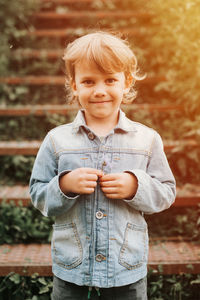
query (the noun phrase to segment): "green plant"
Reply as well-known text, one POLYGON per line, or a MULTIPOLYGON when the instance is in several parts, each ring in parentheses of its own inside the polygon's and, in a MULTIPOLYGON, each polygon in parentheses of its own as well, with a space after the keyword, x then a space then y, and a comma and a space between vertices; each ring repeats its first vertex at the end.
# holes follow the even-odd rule
POLYGON ((187 299, 198 300, 200 295, 199 290, 200 276, 198 275, 185 274, 181 275, 156 275, 151 269, 148 274, 148 290, 149 300, 185 300, 187 299))
MULTIPOLYGON (((32 241, 45 243, 50 241, 52 230, 51 226, 55 218, 47 218, 42 216, 41 213, 31 206, 27 207, 17 206, 13 203, 2 203, 0 209, 0 232, 1 234, 0 243, 11 243, 34 242, 32 241)), ((172 208, 159 214, 146 216, 146 219, 148 224, 150 237, 166 237, 179 236, 196 241, 200 238, 199 231, 200 221, 198 209, 182 209, 172 208)))
POLYGON ((3 278, 0 278, 0 300, 8 299, 9 300, 14 300, 12 299, 19 300, 49 300, 52 289, 52 278, 50 277, 39 277, 36 273, 29 277, 20 276, 20 275, 15 273, 11 273, 7 276, 3 278))
POLYGON ((0 117, 0 139, 5 141, 6 140, 14 140, 18 141, 23 140, 37 140, 35 139, 41 140, 44 138, 48 131, 57 126, 62 125, 71 122, 73 113, 66 114, 66 116, 56 114, 52 114, 46 113, 45 116, 39 116, 41 117, 31 115, 27 116, 5 117, 0 117), (38 123, 40 127, 40 130, 38 130, 38 123))
POLYGON ((0 184, 3 185, 11 185, 14 183, 20 182, 21 183, 26 184, 28 183, 30 178, 33 165, 35 158, 34 156, 29 156, 18 155, 14 156, 0 156, 0 164, 4 167, 0 169, 0 184))
POLYGON ((150 237, 168 237, 181 236, 186 238, 193 239, 198 241, 200 238, 200 220, 199 216, 200 208, 197 207, 196 209, 192 208, 180 208, 172 207, 167 210, 157 214, 150 215, 146 215, 145 218, 148 224, 149 232, 150 237))
POLYGON ((1 86, 0 84, 0 104, 2 105, 11 106, 20 104, 20 105, 51 104, 66 104, 66 92, 64 87, 46 85, 38 87, 39 86, 32 86, 24 85, 14 86, 6 84, 2 84, 1 86))
MULTIPOLYGON (((169 275, 165 276, 161 275, 156 275, 151 269, 148 274, 148 300, 188 300, 186 299, 199 300, 199 292, 200 276, 198 275, 185 274, 181 275, 169 275)), ((52 290, 52 277, 41 277, 37 275, 39 274, 34 274, 30 277, 25 277, 15 273, 10 273, 8 276, 0 278, 0 300, 6 299, 11 300, 15 299, 16 300, 49 300, 52 290)))
MULTIPOLYGON (((200 108, 199 103, 200 92, 199 81, 200 75, 199 71, 200 67, 199 50, 200 45, 199 32, 200 21, 199 17, 200 11, 199 1, 195 0, 189 0, 185 1, 177 0, 178 1, 168 0, 163 3, 158 0, 155 0, 146 2, 146 9, 153 14, 152 22, 153 26, 150 27, 151 35, 149 46, 149 52, 154 54, 149 61, 149 68, 157 75, 166 77, 166 81, 158 83, 156 87, 156 91, 168 92, 171 97, 172 101, 182 105, 192 112, 192 115, 188 115, 191 121, 190 130, 195 134, 194 128, 196 128, 196 133, 199 137, 197 122, 198 124, 200 108)), ((189 135, 191 131, 187 131, 185 136, 189 135)))
POLYGON ((31 206, 29 207, 17 206, 13 203, 6 203, 2 202, 0 208, 0 245, 5 243, 9 244, 18 243, 27 243, 31 242, 48 243, 51 239, 53 218, 47 218, 42 216, 41 213, 31 206))
POLYGON ((39 1, 30 0, 26 1, 18 0, 12 0, 8 2, 3 0, 0 0, 0 17, 1 21, 0 26, 1 35, 0 56, 0 75, 10 75, 12 71, 10 64, 10 60, 12 56, 12 52, 17 46, 19 41, 22 36, 26 35, 27 31, 31 29, 32 25, 30 22, 30 17, 33 13, 35 11, 39 8, 39 1))

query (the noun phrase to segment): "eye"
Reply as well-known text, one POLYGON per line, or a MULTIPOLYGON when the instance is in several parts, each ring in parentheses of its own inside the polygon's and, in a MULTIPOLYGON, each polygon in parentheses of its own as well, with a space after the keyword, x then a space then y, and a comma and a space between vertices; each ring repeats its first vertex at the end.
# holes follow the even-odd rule
POLYGON ((93 80, 87 79, 83 81, 82 84, 87 85, 85 86, 92 85, 94 83, 93 80))
POLYGON ((114 78, 108 78, 107 80, 106 78, 106 83, 111 84, 115 83, 117 80, 114 78))

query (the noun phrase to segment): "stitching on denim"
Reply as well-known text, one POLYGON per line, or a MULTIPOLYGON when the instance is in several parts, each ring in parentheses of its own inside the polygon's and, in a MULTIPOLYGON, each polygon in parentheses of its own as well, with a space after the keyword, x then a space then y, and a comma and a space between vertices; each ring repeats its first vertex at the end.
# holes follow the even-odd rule
MULTIPOLYGON (((121 149, 119 148, 114 148, 110 149, 108 148, 106 149, 102 149, 107 153, 113 153, 117 152, 121 154, 132 154, 145 155, 149 157, 151 154, 152 153, 148 150, 132 148, 121 149)), ((62 149, 56 152, 55 154, 58 155, 63 152, 75 154, 85 154, 82 152, 91 153, 98 153, 98 150, 96 149, 92 149, 88 148, 82 149, 78 148, 80 149, 62 149)))
POLYGON ((149 155, 151 158, 153 146, 155 142, 156 138, 156 134, 154 132, 154 134, 151 145, 150 144, 149 155))
POLYGON ((57 155, 55 143, 52 136, 49 134, 50 140, 52 144, 52 146, 54 150, 54 154, 58 160, 58 155, 57 155))
POLYGON ((123 243, 121 247, 119 255, 119 259, 118 260, 120 264, 130 270, 135 269, 141 267, 145 260, 145 258, 147 253, 146 246, 147 241, 146 240, 146 234, 147 228, 145 227, 141 227, 141 228, 132 224, 128 222, 125 230, 123 243), (143 232, 144 234, 142 238, 143 240, 144 251, 143 256, 139 262, 133 265, 131 265, 127 262, 126 262, 124 257, 123 256, 128 244, 127 233, 128 235, 128 230, 138 230, 143 232))
POLYGON ((72 263, 68 265, 63 263, 56 257, 57 253, 57 250, 55 246, 55 241, 53 241, 53 248, 55 255, 54 259, 57 264, 67 269, 71 269, 76 267, 77 266, 82 263, 83 255, 83 251, 79 235, 78 234, 77 228, 75 223, 73 222, 68 224, 55 225, 53 226, 55 230, 55 231, 60 230, 68 229, 68 228, 73 230, 74 236, 76 241, 76 245, 78 246, 80 257, 79 257, 72 263))
POLYGON ((63 148, 56 152, 57 155, 62 152, 66 152, 71 153, 69 152, 74 153, 74 152, 82 154, 84 153, 82 153, 84 149, 84 152, 97 152, 93 150, 95 149, 93 148, 80 148, 76 149, 72 148, 72 149, 63 148))

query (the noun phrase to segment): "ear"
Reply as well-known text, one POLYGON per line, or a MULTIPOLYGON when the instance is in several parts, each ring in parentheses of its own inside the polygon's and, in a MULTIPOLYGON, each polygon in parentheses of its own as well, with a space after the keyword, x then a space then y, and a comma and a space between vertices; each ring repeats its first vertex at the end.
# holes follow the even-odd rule
POLYGON ((73 95, 76 96, 78 96, 78 94, 75 81, 71 79, 70 84, 73 91, 73 95))

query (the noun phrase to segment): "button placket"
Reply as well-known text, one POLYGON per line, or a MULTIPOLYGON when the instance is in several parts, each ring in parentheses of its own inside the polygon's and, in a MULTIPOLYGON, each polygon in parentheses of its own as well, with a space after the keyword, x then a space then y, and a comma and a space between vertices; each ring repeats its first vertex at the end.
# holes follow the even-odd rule
POLYGON ((107 164, 105 160, 104 159, 102 166, 103 167, 105 167, 107 164))
POLYGON ((108 166, 107 165, 106 161, 104 160, 102 164, 101 170, 104 171, 104 167, 108 166))

